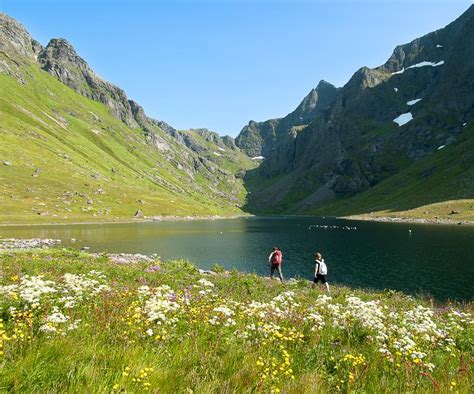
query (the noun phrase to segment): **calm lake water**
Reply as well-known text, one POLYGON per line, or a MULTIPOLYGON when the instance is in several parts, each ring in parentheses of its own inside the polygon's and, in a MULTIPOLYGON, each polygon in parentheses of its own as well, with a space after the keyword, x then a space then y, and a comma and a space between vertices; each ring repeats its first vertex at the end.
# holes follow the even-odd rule
POLYGON ((474 227, 365 222, 318 218, 300 217, 296 218, 246 218, 210 221, 133 223, 125 224, 48 226, 24 227, 0 227, 0 237, 31 238, 57 238, 62 240, 64 245, 77 247, 89 246, 91 251, 121 252, 150 254, 157 253, 164 259, 188 259, 202 268, 211 268, 215 262, 229 269, 266 274, 269 270, 266 261, 272 246, 277 245, 283 250, 283 272, 286 278, 295 277, 311 278, 313 271, 312 257, 315 250, 321 251, 328 265, 328 278, 330 282, 356 287, 402 290, 414 294, 420 293, 429 294, 440 300, 453 299, 474 300, 474 227), (72 237, 78 240, 73 245, 69 241, 72 237), (358 228, 350 230, 346 226, 358 228))

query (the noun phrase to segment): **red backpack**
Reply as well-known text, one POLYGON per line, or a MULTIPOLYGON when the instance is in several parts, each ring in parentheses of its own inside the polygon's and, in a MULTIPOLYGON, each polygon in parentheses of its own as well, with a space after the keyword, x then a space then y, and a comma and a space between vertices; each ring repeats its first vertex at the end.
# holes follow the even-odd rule
POLYGON ((272 264, 280 264, 281 262, 281 256, 282 254, 280 250, 274 251, 271 259, 272 264))

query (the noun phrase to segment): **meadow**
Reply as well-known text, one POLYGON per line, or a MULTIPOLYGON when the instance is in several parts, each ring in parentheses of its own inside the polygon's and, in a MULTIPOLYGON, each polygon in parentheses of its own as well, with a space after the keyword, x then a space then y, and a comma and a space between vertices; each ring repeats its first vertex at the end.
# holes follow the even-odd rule
POLYGON ((415 393, 438 392, 473 393, 473 303, 439 305, 435 301, 388 290, 384 292, 350 288, 334 285, 328 295, 320 288, 312 288, 307 280, 291 280, 284 284, 254 275, 222 271, 218 274, 205 274, 187 261, 162 262, 158 258, 138 259, 131 263, 105 255, 94 255, 67 249, 34 250, 1 253, 0 303, 0 390, 20 392, 257 392, 280 393, 323 392, 411 392, 415 393))

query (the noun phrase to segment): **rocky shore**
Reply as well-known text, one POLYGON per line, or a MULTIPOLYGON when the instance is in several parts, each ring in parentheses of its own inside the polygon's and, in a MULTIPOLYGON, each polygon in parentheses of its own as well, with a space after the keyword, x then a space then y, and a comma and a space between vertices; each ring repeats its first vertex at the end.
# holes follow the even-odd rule
POLYGON ((11 250, 34 249, 46 249, 53 246, 60 244, 62 240, 54 239, 43 239, 39 238, 27 239, 21 239, 7 238, 1 239, 0 237, 0 250, 11 250))
POLYGON ((341 217, 341 219, 351 220, 374 221, 378 222, 399 223, 406 223, 429 224, 457 225, 474 225, 474 221, 464 220, 459 220, 436 218, 418 218, 396 217, 387 217, 364 215, 350 215, 352 216, 341 217))
POLYGON ((153 263, 157 261, 160 257, 155 254, 150 255, 138 254, 130 254, 126 253, 114 254, 94 253, 93 256, 96 257, 105 256, 113 263, 126 265, 130 264, 145 263, 153 263))

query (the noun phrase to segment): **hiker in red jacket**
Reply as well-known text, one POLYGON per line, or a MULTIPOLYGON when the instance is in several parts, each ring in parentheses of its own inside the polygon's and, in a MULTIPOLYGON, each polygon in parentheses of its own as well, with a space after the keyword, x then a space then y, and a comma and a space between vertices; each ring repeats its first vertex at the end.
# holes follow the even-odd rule
POLYGON ((273 279, 273 275, 275 270, 277 270, 281 283, 283 283, 284 279, 281 270, 282 254, 281 250, 277 247, 275 246, 269 256, 268 261, 271 267, 270 278, 273 279))

